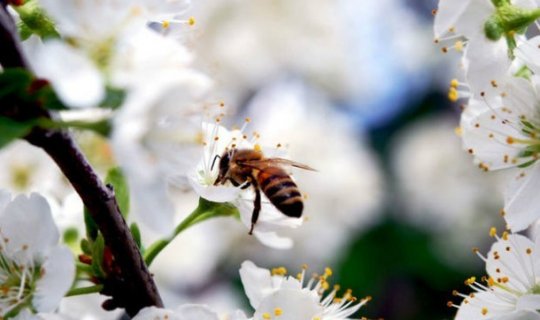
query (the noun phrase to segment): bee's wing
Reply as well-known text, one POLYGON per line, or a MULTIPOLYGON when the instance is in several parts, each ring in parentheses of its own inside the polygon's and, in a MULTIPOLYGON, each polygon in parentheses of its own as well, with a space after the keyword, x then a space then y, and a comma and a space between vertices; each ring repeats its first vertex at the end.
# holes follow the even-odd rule
POLYGON ((269 166, 291 166, 305 170, 318 171, 314 169, 307 165, 286 159, 280 158, 267 158, 269 159, 253 160, 243 161, 242 164, 257 169, 263 169, 269 166))

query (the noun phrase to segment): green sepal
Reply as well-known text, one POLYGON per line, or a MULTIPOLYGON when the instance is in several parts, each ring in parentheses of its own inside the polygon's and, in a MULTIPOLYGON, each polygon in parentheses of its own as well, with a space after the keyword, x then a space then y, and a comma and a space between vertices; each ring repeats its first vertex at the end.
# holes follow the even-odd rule
POLYGON ((60 38, 60 36, 56 29, 54 24, 52 21, 39 6, 38 2, 34 0, 29 0, 24 5, 12 7, 17 11, 21 22, 19 25, 19 32, 23 40, 28 38, 31 34, 35 34, 43 39, 56 38, 60 38))
POLYGON ((80 243, 80 247, 83 253, 87 255, 91 255, 92 253, 92 245, 88 239, 81 239, 80 243))
POLYGON ((94 274, 95 275, 99 277, 105 277, 105 273, 103 269, 103 258, 104 256, 105 242, 103 237, 100 233, 93 244, 92 249, 92 267, 94 274))
MULTIPOLYGON (((498 40, 505 34, 512 38, 513 38, 513 33, 524 33, 530 24, 540 17, 540 9, 527 9, 514 6, 503 2, 502 1, 495 5, 497 8, 495 13, 488 18, 484 24, 484 31, 487 38, 494 41, 498 40)), ((508 44, 512 49, 512 41, 508 44)))
POLYGON ((525 168, 530 166, 536 162, 537 160, 538 159, 533 159, 529 161, 524 163, 517 166, 519 168, 525 168))
POLYGON ((132 223, 130 226, 130 231, 134 239, 134 240, 142 255, 144 255, 144 249, 142 245, 141 234, 140 230, 137 224, 136 223, 132 223))
POLYGON ((14 140, 26 136, 31 130, 34 124, 34 123, 30 121, 22 122, 15 121, 4 117, 0 117, 0 148, 4 147, 14 140))
POLYGON ((118 205, 121 213, 125 220, 128 218, 129 212, 130 206, 129 208, 130 202, 129 189, 126 178, 119 167, 116 167, 109 170, 106 177, 105 182, 113 186, 118 205))
POLYGON ((510 1, 508 0, 491 0, 491 1, 495 7, 500 7, 505 5, 509 5, 510 3, 510 1))
POLYGON ((523 66, 515 73, 514 74, 515 77, 520 77, 529 80, 532 75, 532 73, 530 69, 526 66, 523 66))
POLYGON ((98 235, 98 227, 97 225, 90 214, 87 208, 85 206, 84 211, 84 218, 87 238, 93 241, 95 240, 98 235))
POLYGON ((126 95, 126 94, 125 90, 108 86, 106 88, 106 93, 105 97, 99 106, 102 108, 117 109, 122 105, 125 99, 126 95))
POLYGON ((488 18, 484 24, 484 31, 487 38, 493 41, 497 41, 501 38, 505 31, 503 27, 499 17, 497 15, 493 15, 488 18))

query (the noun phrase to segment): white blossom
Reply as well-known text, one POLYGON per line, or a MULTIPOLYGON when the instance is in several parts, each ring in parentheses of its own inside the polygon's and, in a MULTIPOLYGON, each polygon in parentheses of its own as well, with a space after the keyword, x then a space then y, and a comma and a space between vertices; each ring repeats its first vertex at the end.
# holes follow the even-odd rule
MULTIPOLYGON (((203 139, 204 147, 202 159, 189 176, 189 180, 195 192, 205 199, 216 202, 231 202, 239 209, 241 221, 251 230, 251 217, 253 213, 255 194, 251 188, 236 187, 228 183, 224 185, 213 185, 218 176, 219 166, 216 161, 216 156, 221 156, 228 148, 243 149, 254 149, 255 145, 249 141, 242 130, 229 131, 217 123, 203 123, 203 139)), ((277 234, 278 231, 289 228, 296 228, 302 224, 302 219, 287 217, 271 204, 263 194, 262 196, 260 216, 253 230, 253 234, 265 245, 277 248, 289 248, 293 245, 291 239, 282 237, 277 234)))
POLYGON ((74 279, 75 271, 73 256, 68 248, 58 245, 59 234, 52 218, 49 206, 43 197, 35 193, 28 196, 21 195, 11 200, 9 194, 1 192, 0 197, 0 231, 2 263, 0 267, 0 279, 3 288, 0 301, 1 316, 5 316, 11 312, 16 312, 25 308, 29 308, 38 312, 51 312, 56 309, 61 299, 71 286, 74 279))
POLYGON ((115 124, 111 139, 113 154, 124 170, 129 184, 133 204, 132 211, 136 217, 157 231, 168 232, 173 228, 174 209, 168 195, 168 183, 173 177, 187 173, 197 162, 200 156, 201 124, 205 112, 201 100, 210 85, 208 78, 194 71, 185 70, 185 72, 177 74, 173 77, 162 79, 163 84, 135 91, 128 99, 123 107, 114 119, 115 124))
POLYGON ((453 293, 464 298, 459 307, 455 320, 479 319, 494 320, 527 319, 540 319, 540 295, 538 279, 535 275, 540 271, 540 259, 538 243, 538 239, 534 242, 520 234, 509 234, 505 231, 501 237, 496 236, 496 230, 492 229, 491 235, 495 236, 497 241, 493 244, 488 254, 484 256, 477 252, 480 257, 485 261, 487 276, 484 281, 478 282, 474 276, 466 280, 465 284, 471 287, 476 292, 466 295, 457 292, 453 293))
POLYGON ((46 0, 39 2, 54 21, 61 35, 70 41, 56 39, 28 46, 27 52, 33 67, 38 76, 49 80, 64 103, 71 107, 95 107, 105 98, 105 87, 130 88, 140 85, 145 85, 161 72, 170 73, 174 70, 182 70, 191 58, 184 47, 174 40, 165 38, 150 30, 146 25, 150 18, 165 16, 173 16, 184 11, 188 5, 185 0, 173 1, 138 1, 118 0, 105 3, 93 0, 76 1, 71 0, 60 3, 46 0))
POLYGON ((522 78, 511 78, 505 88, 505 95, 498 98, 496 106, 479 99, 471 99, 461 119, 461 127, 463 134, 463 143, 465 148, 469 153, 474 155, 480 168, 486 171, 511 168, 518 172, 508 185, 505 195, 504 208, 505 218, 511 231, 522 231, 539 218, 537 209, 540 205, 535 194, 540 174, 540 167, 537 162, 538 146, 537 137, 540 124, 540 114, 537 108, 538 98, 536 87, 538 79, 534 78, 532 83, 522 78))
MULTIPOLYGON (((342 297, 338 296, 338 285, 330 290, 328 279, 333 273, 330 269, 326 268, 324 274, 307 280, 305 267, 297 278, 293 276, 286 276, 286 270, 282 267, 273 269, 272 271, 258 267, 250 261, 246 261, 241 265, 240 275, 246 294, 255 312, 253 318, 254 320, 269 319, 291 320, 306 319, 335 320, 348 319, 372 298, 364 298, 359 301, 347 290, 342 297), (327 289, 331 292, 326 293, 327 289)), ((236 314, 238 320, 243 318, 242 314, 236 314)))

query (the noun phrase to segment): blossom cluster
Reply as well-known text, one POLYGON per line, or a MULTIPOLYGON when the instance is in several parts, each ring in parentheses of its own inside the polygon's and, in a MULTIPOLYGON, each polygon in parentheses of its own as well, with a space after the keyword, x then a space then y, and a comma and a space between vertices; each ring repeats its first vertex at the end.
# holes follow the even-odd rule
MULTIPOLYGON (((116 195, 120 211, 130 224, 132 235, 147 266, 184 230, 206 219, 223 216, 236 217, 245 227, 244 234, 251 233, 264 245, 279 249, 290 249, 293 244, 292 232, 303 224, 304 218, 285 215, 259 188, 255 177, 270 165, 263 162, 257 167, 253 162, 242 170, 255 172, 240 183, 222 162, 241 148, 272 159, 287 183, 279 191, 286 200, 305 200, 306 196, 295 190, 290 191, 294 181, 287 171, 287 165, 310 169, 307 165, 289 160, 281 142, 271 147, 261 143, 258 132, 248 133, 251 118, 246 118, 242 126, 229 130, 223 124, 229 110, 224 102, 209 99, 213 81, 194 67, 194 55, 186 40, 196 29, 195 18, 187 16, 188 0, 117 0, 105 2, 94 0, 29 0, 9 2, 9 12, 19 28, 23 52, 32 81, 51 89, 56 100, 54 107, 46 100, 39 100, 39 106, 52 116, 38 119, 34 125, 46 130, 62 128, 89 129, 98 133, 100 137, 77 132, 77 139, 90 156, 99 155, 95 171, 107 175, 106 182, 116 195), (178 224, 174 193, 182 193, 186 188, 197 195, 199 206, 178 224), (147 246, 147 235, 158 240, 147 246)), ((40 191, 15 197, 0 192, 0 319, 68 319, 73 313, 64 312, 63 297, 108 291, 109 278, 120 273, 106 239, 62 176, 41 153, 29 156, 24 144, 15 142, 2 152, 14 158, 0 162, 7 167, 0 176, 1 180, 21 192, 40 191), (61 239, 67 246, 57 244, 61 239)), ((288 275, 283 267, 267 271, 246 260, 240 270, 240 277, 254 312, 251 317, 239 310, 227 316, 232 319, 348 319, 372 298, 356 299, 349 289, 340 294, 339 286, 330 287, 328 280, 333 272, 328 268, 320 275, 307 276, 305 266, 296 277, 288 275)), ((183 304, 175 309, 150 307, 142 309, 132 319, 219 319, 218 312, 204 305, 183 304)), ((317 119, 310 129, 318 134, 329 121, 340 123, 338 119, 317 119)), ((355 158, 372 166, 372 158, 356 148, 351 153, 355 158)), ((381 182, 374 172, 359 187, 368 189, 381 182)), ((359 217, 348 217, 336 229, 347 225, 352 230, 359 217)), ((358 208, 359 198, 344 204, 347 212, 358 208)), ((379 203, 379 196, 365 205, 368 211, 379 203)), ((113 308, 114 296, 103 304, 113 308)), ((339 139, 349 133, 336 130, 339 139)), ((346 166, 331 169, 343 172, 346 166)), ((0 76, 9 74, 7 67, 0 76)), ((270 178, 270 182, 284 183, 270 178)))
POLYGON ((464 149, 474 157, 474 161, 482 171, 505 170, 511 173, 504 194, 504 207, 500 212, 506 221, 507 231, 499 238, 494 230, 490 233, 498 239, 486 257, 480 255, 485 262, 488 275, 480 283, 473 277, 465 282, 478 292, 467 295, 454 293, 464 298, 456 319, 536 319, 540 316, 538 312, 537 295, 538 280, 536 276, 538 265, 535 243, 527 238, 516 233, 527 229, 540 219, 540 201, 536 194, 540 181, 539 147, 540 109, 539 89, 540 79, 540 37, 529 36, 537 26, 536 20, 540 17, 540 4, 534 1, 504 0, 482 1, 461 1, 440 0, 438 10, 434 11, 435 16, 434 29, 436 43, 442 45, 442 51, 446 53, 454 50, 462 54, 460 58, 460 76, 451 81, 448 98, 453 101, 463 100, 460 125, 456 132, 462 139, 464 149))

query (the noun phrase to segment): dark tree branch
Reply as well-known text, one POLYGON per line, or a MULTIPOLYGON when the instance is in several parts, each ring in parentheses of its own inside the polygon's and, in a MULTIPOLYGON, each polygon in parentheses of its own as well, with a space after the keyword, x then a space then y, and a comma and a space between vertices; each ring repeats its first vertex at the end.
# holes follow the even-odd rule
MULTIPOLYGON (((39 128, 34 128, 26 138, 30 143, 41 148, 55 161, 81 198, 104 237, 106 244, 113 256, 115 264, 121 272, 113 275, 106 279, 104 294, 112 296, 112 300, 108 303, 109 308, 122 307, 132 316, 145 306, 155 306, 162 307, 163 305, 155 284, 143 260, 127 225, 120 212, 113 190, 104 185, 77 146, 68 132, 60 130, 51 130, 39 128)), ((20 44, 13 21, 6 10, 5 1, 1 0, 0 12, 0 64, 3 68, 16 67, 29 68, 20 48, 20 44)), ((7 116, 19 121, 26 120, 41 116, 52 117, 48 112, 37 105, 25 105, 18 101, 9 101, 3 100, 0 105, 0 115, 7 116)))

